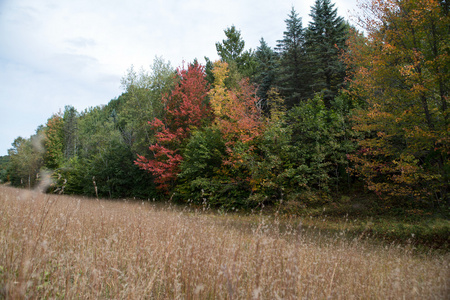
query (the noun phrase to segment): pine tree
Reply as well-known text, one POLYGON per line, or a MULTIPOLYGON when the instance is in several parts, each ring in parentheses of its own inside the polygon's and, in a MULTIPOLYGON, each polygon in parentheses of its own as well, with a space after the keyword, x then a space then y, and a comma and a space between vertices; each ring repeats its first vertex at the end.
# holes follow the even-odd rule
POLYGON ((305 34, 305 39, 306 47, 310 69, 311 78, 313 78, 312 87, 313 92, 323 92, 324 103, 329 109, 331 100, 336 96, 340 88, 344 82, 345 72, 345 68, 339 57, 340 53, 339 51, 345 47, 345 43, 348 30, 343 18, 337 16, 337 10, 329 0, 316 0, 315 5, 311 7, 311 13, 312 21, 310 22, 305 34))
POLYGON ((304 42, 305 44, 304 34, 302 26, 302 21, 293 7, 286 21, 286 30, 284 33, 283 39, 278 41, 278 44, 276 49, 280 55, 277 81, 281 94, 286 100, 286 104, 289 108, 300 102, 300 100, 305 98, 308 84, 305 74, 305 59, 304 42))

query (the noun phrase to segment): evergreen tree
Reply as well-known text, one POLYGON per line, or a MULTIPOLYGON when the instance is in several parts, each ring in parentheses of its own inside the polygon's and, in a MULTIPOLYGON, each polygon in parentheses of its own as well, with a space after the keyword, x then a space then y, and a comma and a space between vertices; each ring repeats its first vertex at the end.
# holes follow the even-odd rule
POLYGON ((273 87, 276 76, 276 54, 267 44, 265 40, 262 37, 260 41, 260 45, 256 50, 255 54, 257 65, 256 67, 254 80, 258 86, 257 95, 260 99, 262 108, 267 111, 269 105, 268 100, 268 94, 269 90, 273 87))
POLYGON ((302 25, 302 21, 293 7, 286 21, 286 30, 284 33, 283 39, 278 41, 278 44, 276 49, 280 55, 278 74, 278 84, 281 94, 286 100, 286 104, 289 108, 300 102, 300 100, 305 98, 308 84, 305 74, 305 62, 306 64, 304 46, 305 40, 302 25))
POLYGON ((72 158, 72 157, 76 156, 78 147, 77 126, 78 119, 79 115, 76 109, 73 106, 69 105, 65 107, 63 118, 64 146, 64 155, 66 159, 72 158))
POLYGON ((216 42, 216 48, 218 53, 222 60, 226 62, 235 61, 243 54, 245 43, 241 38, 241 34, 239 30, 238 31, 234 25, 229 28, 227 28, 224 32, 227 38, 227 39, 222 40, 222 43, 216 42))
POLYGON ((323 92, 324 104, 330 109, 331 101, 337 94, 339 89, 344 82, 345 72, 345 68, 339 57, 339 51, 345 47, 345 43, 348 30, 343 18, 337 16, 337 10, 329 0, 316 0, 315 5, 311 7, 311 11, 310 15, 312 19, 306 31, 305 36, 306 48, 310 65, 310 77, 314 79, 312 83, 312 88, 313 92, 323 92))
POLYGON ((256 64, 253 51, 251 50, 244 51, 245 46, 245 42, 241 36, 241 32, 233 25, 225 30, 224 31, 227 39, 222 40, 222 43, 218 42, 217 41, 216 46, 217 52, 223 62, 227 62, 230 66, 231 69, 236 68, 241 75, 245 77, 250 77, 253 75, 256 64))

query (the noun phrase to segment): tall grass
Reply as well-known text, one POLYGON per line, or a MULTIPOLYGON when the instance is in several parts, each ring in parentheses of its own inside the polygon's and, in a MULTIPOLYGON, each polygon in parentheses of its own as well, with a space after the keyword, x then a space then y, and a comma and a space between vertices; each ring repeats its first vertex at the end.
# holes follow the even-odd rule
POLYGON ((148 203, 127 203, 123 201, 106 201, 47 195, 0 186, 0 298, 15 299, 25 298, 134 299, 392 299, 446 299, 450 291, 450 255, 415 255, 408 247, 378 246, 357 239, 352 240, 322 236, 303 231, 301 227, 285 225, 281 231, 277 222, 269 221, 261 216, 256 224, 241 230, 239 217, 220 217, 148 203))

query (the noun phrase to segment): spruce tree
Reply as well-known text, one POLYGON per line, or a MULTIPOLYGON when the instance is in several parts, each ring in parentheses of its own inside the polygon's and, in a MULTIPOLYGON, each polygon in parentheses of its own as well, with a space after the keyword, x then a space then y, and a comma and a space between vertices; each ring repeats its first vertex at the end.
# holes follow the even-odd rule
POLYGON ((258 86, 257 95, 260 99, 261 106, 265 110, 267 109, 269 104, 267 102, 268 95, 268 91, 273 87, 275 78, 276 58, 277 58, 276 54, 267 44, 263 37, 262 39, 261 37, 260 44, 255 53, 256 61, 257 64, 255 72, 254 80, 258 86))
POLYGON ((323 92, 325 105, 329 108, 331 100, 337 95, 339 89, 344 82, 345 72, 345 68, 339 57, 339 51, 345 47, 345 42, 348 30, 348 27, 342 17, 337 17, 337 10, 329 0, 316 0, 315 5, 311 7, 311 13, 312 21, 310 22, 305 34, 305 39, 309 65, 309 72, 313 81, 311 85, 313 92, 323 92))
POLYGON ((306 64, 304 46, 305 40, 302 25, 302 21, 293 6, 291 12, 285 21, 286 25, 286 30, 283 34, 283 39, 278 41, 277 47, 276 49, 280 56, 277 79, 277 84, 280 90, 281 94, 286 100, 287 107, 291 107, 307 97, 307 90, 308 83, 305 74, 305 62, 306 64))

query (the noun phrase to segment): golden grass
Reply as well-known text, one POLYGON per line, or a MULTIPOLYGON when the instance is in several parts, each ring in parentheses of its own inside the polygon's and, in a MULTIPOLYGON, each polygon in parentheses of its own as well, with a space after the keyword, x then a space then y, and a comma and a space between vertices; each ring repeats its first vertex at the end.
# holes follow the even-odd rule
POLYGON ((450 255, 416 255, 407 248, 392 246, 378 246, 362 241, 305 234, 301 229, 288 226, 280 231, 276 222, 259 217, 259 223, 244 230, 240 229, 238 217, 217 217, 200 213, 185 211, 168 206, 158 207, 148 203, 126 203, 122 201, 105 201, 48 195, 0 186, 0 298, 14 299, 27 298, 128 299, 388 299, 446 299, 450 293, 450 255))

